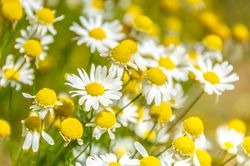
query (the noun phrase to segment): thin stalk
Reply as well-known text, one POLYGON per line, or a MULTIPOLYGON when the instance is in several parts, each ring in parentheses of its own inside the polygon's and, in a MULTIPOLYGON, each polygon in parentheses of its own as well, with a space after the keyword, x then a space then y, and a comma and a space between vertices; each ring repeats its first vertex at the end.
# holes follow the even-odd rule
POLYGON ((139 98, 141 98, 139 97, 143 94, 141 93, 139 94, 127 104, 116 113, 116 117, 117 116, 127 107, 139 98))
POLYGON ((19 154, 16 162, 15 165, 18 166, 21 159, 23 153, 23 149, 21 147, 21 150, 19 154))
POLYGON ((236 155, 234 155, 232 156, 223 163, 219 165, 221 166, 224 166, 225 165, 236 157, 236 155))
POLYGON ((13 93, 12 88, 10 85, 10 90, 9 99, 8 112, 9 117, 9 121, 11 121, 12 117, 12 101, 13 93))
MULTIPOLYGON (((93 127, 90 127, 90 137, 89 150, 89 156, 91 153, 92 149, 93 135, 93 127)), ((94 110, 92 108, 91 115, 90 119, 94 118, 93 117, 94 110)))
POLYGON ((71 159, 71 163, 78 159, 87 149, 88 148, 90 143, 88 144, 87 144, 85 148, 72 160, 71 159))

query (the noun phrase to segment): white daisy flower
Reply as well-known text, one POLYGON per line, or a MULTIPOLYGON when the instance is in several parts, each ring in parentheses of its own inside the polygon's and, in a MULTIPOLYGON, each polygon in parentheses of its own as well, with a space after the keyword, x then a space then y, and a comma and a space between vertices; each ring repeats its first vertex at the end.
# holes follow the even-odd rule
POLYGON ((44 119, 48 112, 50 112, 51 117, 54 117, 54 107, 62 105, 62 103, 61 102, 57 100, 57 97, 55 91, 51 89, 45 88, 44 88, 40 90, 34 96, 27 93, 22 93, 24 97, 30 99, 34 99, 33 103, 30 107, 31 110, 34 111, 39 111, 40 118, 43 119, 44 119))
POLYGON ((185 57, 186 49, 182 46, 178 46, 176 47, 172 45, 171 46, 167 48, 165 52, 162 54, 155 54, 153 58, 155 59, 153 60, 147 60, 149 67, 156 67, 160 66, 165 73, 168 77, 169 80, 186 81, 188 80, 188 69, 185 57))
POLYGON ((134 145, 136 149, 140 154, 143 158, 140 160, 140 164, 138 165, 142 165, 145 166, 143 165, 147 166, 145 165, 154 166, 161 166, 162 164, 161 160, 154 156, 149 155, 145 148, 138 142, 135 142, 134 145))
POLYGON ((139 69, 142 71, 146 70, 146 63, 138 51, 138 47, 136 42, 130 39, 126 39, 124 40, 114 47, 109 51, 103 52, 102 51, 101 56, 107 57, 111 60, 112 64, 110 70, 117 74, 120 77, 122 77, 125 69, 128 70, 129 67, 134 68, 132 69, 139 70, 139 69))
POLYGON ((21 3, 27 15, 32 15, 32 13, 40 9, 43 5, 43 0, 21 0, 21 3))
POLYGON ((30 68, 30 63, 25 62, 24 58, 19 58, 15 63, 13 55, 8 55, 6 59, 6 64, 4 65, 0 71, 0 86, 5 86, 9 85, 16 88, 16 90, 20 90, 21 88, 21 83, 29 85, 31 85, 33 84, 34 74, 34 70, 30 68))
POLYGON ((41 35, 36 32, 36 29, 30 26, 28 26, 26 30, 21 30, 21 37, 17 38, 16 41, 15 48, 20 50, 19 51, 19 52, 24 54, 26 59, 28 60, 36 58, 34 59, 38 60, 44 60, 44 59, 47 55, 46 51, 49 49, 48 45, 54 42, 53 36, 49 35, 41 35))
POLYGON ((112 143, 112 149, 115 154, 120 158, 121 157, 125 154, 128 153, 133 154, 135 150, 133 145, 134 141, 133 138, 129 137, 124 138, 125 137, 121 138, 116 138, 116 141, 110 143, 112 143))
POLYGON ((95 155, 91 156, 88 157, 86 161, 86 166, 108 166, 112 165, 117 166, 115 165, 124 166, 134 166, 139 164, 139 160, 135 159, 131 159, 129 155, 128 154, 124 154, 119 160, 114 154, 110 153, 109 154, 101 155, 99 157, 95 155))
POLYGON ((48 31, 52 34, 55 35, 57 32, 54 27, 54 25, 55 23, 64 19, 64 16, 62 15, 58 17, 55 16, 55 11, 52 10, 48 8, 42 7, 38 8, 40 9, 36 9, 35 14, 34 12, 29 14, 28 17, 29 21, 32 26, 33 27, 35 28, 38 34, 45 35, 48 31))
POLYGON ((25 150, 28 150, 31 146, 33 152, 37 152, 39 148, 40 137, 42 136, 43 138, 48 144, 53 145, 54 145, 54 141, 43 129, 42 123, 42 119, 41 119, 37 116, 31 115, 31 116, 24 120, 22 120, 23 128, 23 132, 22 134, 25 138, 24 143, 22 148, 25 150))
POLYGON ((238 147, 237 160, 238 163, 243 166, 249 166, 250 164, 250 137, 248 136, 246 137, 245 137, 241 145, 238 147))
POLYGON ((129 96, 124 96, 112 106, 109 109, 117 113, 119 113, 117 117, 119 122, 124 126, 127 127, 129 123, 137 123, 138 119, 138 111, 137 113, 138 107, 134 104, 133 103, 126 107, 125 107, 131 100, 127 97, 129 96), (122 112, 119 112, 121 109, 124 108, 122 111, 122 112))
POLYGON ((158 105, 163 101, 170 100, 171 98, 171 94, 173 95, 175 94, 175 90, 174 89, 170 89, 171 86, 170 85, 168 82, 168 78, 167 76, 161 68, 157 67, 153 68, 151 68, 145 72, 145 78, 143 82, 142 83, 142 93, 145 97, 147 101, 147 104, 156 103, 154 104, 158 105))
POLYGON ((93 17, 97 15, 102 15, 104 14, 105 4, 105 0, 84 0, 83 3, 84 3, 83 12, 86 16, 91 17, 93 17))
POLYGON ((170 99, 169 101, 168 99, 168 102, 172 108, 178 109, 183 108, 187 98, 187 96, 185 96, 184 91, 181 85, 182 84, 175 83, 177 84, 172 84, 173 87, 171 88, 175 89, 175 92, 177 93, 171 94, 170 99))
POLYGON ((114 73, 108 71, 107 67, 97 66, 96 69, 94 65, 93 64, 90 72, 90 76, 87 75, 86 71, 82 69, 78 69, 79 76, 73 75, 75 74, 69 75, 67 75, 66 78, 68 82, 66 84, 76 89, 75 91, 71 91, 70 93, 73 93, 72 97, 76 96, 80 96, 79 103, 81 106, 84 102, 86 111, 89 111, 92 107, 94 110, 98 110, 100 106, 106 107, 114 101, 119 100, 122 94, 118 91, 120 91, 122 87, 122 81, 116 77, 114 73))
POLYGON ((75 32, 79 36, 74 39, 78 39, 77 44, 80 45, 84 43, 89 47, 90 47, 92 54, 96 51, 101 52, 106 51, 110 48, 112 48, 116 45, 117 45, 119 41, 123 39, 125 36, 122 32, 122 27, 119 22, 119 21, 116 20, 112 22, 103 22, 103 19, 101 15, 97 15, 96 17, 89 18, 89 19, 82 17, 80 17, 81 26, 80 24, 74 23, 73 24, 70 28, 70 30, 75 32))
POLYGON ((117 120, 115 114, 112 112, 107 110, 103 110, 95 114, 94 121, 85 125, 88 126, 94 126, 93 137, 98 140, 104 133, 108 132, 110 139, 112 139, 112 141, 115 137, 114 133, 117 127, 118 128, 122 126, 117 122, 117 120))
POLYGON ((218 128, 216 132, 217 137, 217 141, 219 145, 222 149, 227 151, 228 153, 232 154, 236 154, 237 152, 237 148, 242 142, 244 138, 244 134, 241 133, 233 129, 231 129, 226 125, 225 125, 218 127, 218 128))
POLYGON ((163 153, 163 154, 159 156, 159 160, 160 158, 162 165, 160 166, 193 166, 192 163, 191 158, 189 158, 182 160, 176 160, 174 157, 174 153, 171 151, 169 150, 163 153))
POLYGON ((199 57, 198 64, 199 68, 198 68, 191 66, 190 69, 195 75, 197 81, 199 81, 204 87, 204 91, 210 95, 216 93, 214 94, 220 95, 226 90, 232 90, 234 89, 234 85, 232 85, 232 83, 239 80, 239 78, 236 73, 231 73, 233 69, 233 66, 231 65, 226 61, 220 64, 219 63, 213 64, 213 63, 210 59, 204 60, 200 58, 199 57))

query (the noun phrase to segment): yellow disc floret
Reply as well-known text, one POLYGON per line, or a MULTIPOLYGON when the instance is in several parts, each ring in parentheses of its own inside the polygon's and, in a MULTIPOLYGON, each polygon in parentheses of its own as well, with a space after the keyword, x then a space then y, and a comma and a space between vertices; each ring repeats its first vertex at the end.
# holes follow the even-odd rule
POLYGON ((143 32, 147 32, 147 33, 151 31, 152 29, 153 24, 152 20, 148 17, 144 15, 139 15, 135 17, 134 21, 134 25, 136 29, 143 32))
POLYGON ((220 78, 219 77, 215 72, 209 71, 210 72, 205 72, 203 75, 204 79, 212 84, 216 84, 220 83, 220 78))
POLYGON ((171 119, 172 115, 172 107, 171 109, 170 105, 165 102, 161 102, 160 105, 156 106, 158 105, 153 105, 151 108, 150 113, 151 117, 161 123, 163 123, 167 122, 171 119))
POLYGON ((167 69, 168 70, 173 70, 175 67, 175 63, 172 61, 174 60, 172 60, 168 57, 161 57, 159 60, 159 65, 167 69))
POLYGON ((36 93, 35 99, 38 104, 46 107, 53 106, 56 104, 57 100, 56 93, 55 94, 54 90, 46 88, 41 89, 37 94, 36 93))
POLYGON ((116 119, 115 115, 112 112, 105 110, 102 111, 96 114, 95 121, 95 122, 98 126, 102 128, 109 129, 113 128, 116 123, 116 119))
POLYGON ((23 47, 26 54, 31 57, 36 57, 40 55, 41 55, 42 51, 42 47, 40 41, 39 41, 35 39, 29 39, 31 40, 27 40, 24 44, 23 47))
POLYGON ((101 83, 94 82, 92 83, 91 83, 86 86, 86 90, 89 95, 94 96, 99 96, 104 94, 105 90, 103 86, 104 85, 99 84, 101 83))
POLYGON ((90 36, 97 40, 102 40, 106 38, 106 34, 104 30, 101 28, 95 28, 90 31, 89 32, 89 36, 90 36))
POLYGON ((233 27, 233 34, 236 39, 242 42, 244 42, 249 40, 249 32, 248 28, 243 24, 239 23, 237 25, 236 23, 233 27))
POLYGON ((203 41, 203 43, 206 47, 215 51, 221 51, 223 47, 223 43, 221 38, 219 36, 215 35, 208 35, 203 39, 202 43, 203 41))
POLYGON ((92 6, 95 8, 99 9, 103 9, 104 7, 104 3, 105 5, 104 0, 92 0, 92 6))
POLYGON ((199 161, 200 165, 201 166, 211 166, 212 164, 212 160, 211 156, 207 151, 203 150, 196 150, 196 155, 199 161))
POLYGON ((242 144, 242 147, 245 153, 249 156, 250 156, 250 137, 248 136, 249 137, 245 137, 242 144))
POLYGON ((78 119, 74 118, 68 118, 64 120, 61 124, 60 130, 63 135, 70 139, 78 139, 82 137, 83 133, 83 127, 81 123, 78 119))
POLYGON ((38 21, 44 24, 50 25, 48 24, 53 24, 55 17, 55 16, 52 10, 48 8, 41 8, 37 13, 37 15, 38 21))
POLYGON ((128 49, 131 53, 132 54, 136 53, 138 50, 138 45, 137 44, 134 40, 128 39, 124 40, 119 44, 122 45, 128 49))
POLYGON ((246 128, 246 124, 241 119, 235 118, 236 119, 232 119, 228 124, 228 127, 231 129, 233 129, 243 134, 245 134, 247 129, 246 128))
POLYGON ((140 160, 140 166, 161 166, 160 160, 157 158, 153 156, 146 156, 148 157, 144 157, 144 158, 140 160))
POLYGON ((194 154, 195 150, 195 145, 193 141, 189 137, 185 136, 182 136, 174 140, 172 144, 175 151, 179 152, 181 155, 186 156, 192 156, 194 154))
POLYGON ((12 21, 20 20, 22 18, 23 14, 23 12, 21 4, 18 2, 12 1, 14 2, 7 2, 2 5, 2 13, 4 17, 12 21))
POLYGON ((107 164, 109 165, 107 166, 122 166, 120 163, 116 162, 112 162, 107 164))
POLYGON ((230 150, 234 148, 234 144, 231 142, 224 142, 224 144, 223 144, 225 149, 228 150, 230 150))
POLYGON ((60 116, 67 117, 73 114, 75 108, 74 103, 75 102, 71 101, 73 100, 67 97, 61 97, 60 99, 59 97, 59 101, 63 104, 61 105, 55 106, 54 108, 56 115, 62 117, 60 116))
POLYGON ((10 69, 5 70, 4 75, 5 78, 13 80, 19 80, 20 76, 20 73, 16 70, 12 68, 10 69))
POLYGON ((189 135, 195 138, 199 137, 203 134, 204 130, 204 126, 202 120, 198 117, 190 117, 185 120, 184 121, 182 126, 184 131, 189 135))
POLYGON ((112 49, 111 48, 110 55, 111 57, 114 62, 122 64, 128 64, 126 63, 130 62, 132 54, 131 52, 131 48, 128 46, 124 44, 120 44, 118 45, 112 49))
POLYGON ((11 129, 10 124, 6 121, 2 119, 0 119, 0 138, 4 138, 8 137, 11 133, 11 129))
POLYGON ((34 131, 38 131, 37 132, 41 130, 42 126, 42 120, 37 116, 32 116, 28 117, 27 119, 25 119, 24 123, 26 127, 30 130, 34 131))
POLYGON ((148 81, 155 85, 160 86, 166 83, 167 79, 167 77, 163 71, 161 69, 157 68, 152 68, 146 71, 146 75, 145 75, 148 81))

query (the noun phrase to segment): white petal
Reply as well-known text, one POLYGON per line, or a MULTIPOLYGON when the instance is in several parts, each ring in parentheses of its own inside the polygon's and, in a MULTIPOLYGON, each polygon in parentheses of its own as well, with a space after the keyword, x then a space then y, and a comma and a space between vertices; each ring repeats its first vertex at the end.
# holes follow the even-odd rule
POLYGON ((47 143, 51 145, 54 145, 54 141, 46 132, 42 131, 41 135, 42 133, 42 136, 47 143))

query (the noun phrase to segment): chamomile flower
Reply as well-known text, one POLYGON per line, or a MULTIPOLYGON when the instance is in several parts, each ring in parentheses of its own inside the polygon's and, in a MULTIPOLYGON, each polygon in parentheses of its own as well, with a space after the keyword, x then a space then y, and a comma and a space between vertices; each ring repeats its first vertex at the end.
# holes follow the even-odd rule
POLYGON ((54 42, 53 36, 49 35, 42 35, 37 33, 35 28, 30 26, 25 30, 21 30, 21 37, 17 38, 16 41, 15 48, 20 50, 19 51, 19 52, 24 54, 26 59, 28 60, 33 59, 40 60, 44 60, 47 54, 45 51, 49 49, 48 45, 54 42))
POLYGON ((79 36, 74 39, 77 39, 77 44, 80 45, 84 43, 89 47, 90 47, 92 54, 96 51, 101 52, 106 51, 110 48, 113 48, 121 40, 125 37, 123 33, 120 31, 122 31, 122 27, 119 22, 119 21, 116 20, 112 22, 104 22, 102 16, 100 15, 95 16, 97 17, 92 17, 88 19, 84 17, 80 17, 81 26, 80 24, 74 23, 73 24, 70 28, 71 31, 75 32, 79 36))
POLYGON ((104 13, 105 7, 105 2, 106 4, 105 0, 84 0, 83 2, 84 3, 83 12, 83 13, 89 17, 93 17, 97 15, 102 15, 104 13))
POLYGON ((250 164, 250 137, 248 136, 246 137, 245 137, 243 141, 239 147, 238 150, 239 148, 238 152, 239 151, 237 154, 237 162, 243 166, 249 166, 250 164))
MULTIPOLYGON (((142 8, 138 5, 133 4, 129 5, 126 9, 125 13, 123 17, 123 22, 126 26, 131 27, 133 24, 135 17, 137 17, 137 16, 142 14, 143 13, 142 8)), ((129 1, 124 1, 127 2, 129 1)), ((124 6, 123 4, 122 6, 124 6)))
POLYGON ((45 88, 44 88, 40 90, 35 94, 37 95, 31 95, 27 93, 22 93, 24 97, 30 99, 34 99, 33 104, 30 108, 33 111, 38 111, 41 118, 44 119, 48 112, 50 112, 50 114, 53 118, 54 116, 54 107, 62 104, 61 102, 57 100, 57 97, 55 91, 51 89, 45 88))
POLYGON ((116 138, 116 142, 115 140, 112 146, 112 148, 113 152, 117 155, 116 156, 120 158, 121 157, 125 154, 128 153, 134 153, 134 145, 133 147, 134 140, 132 138, 129 137, 125 138, 116 138))
POLYGON ((42 121, 39 117, 35 115, 32 115, 30 116, 24 120, 22 120, 23 128, 23 135, 25 138, 24 143, 22 148, 25 150, 28 150, 31 146, 33 152, 37 152, 39 148, 40 137, 42 136, 43 138, 48 144, 53 145, 54 145, 54 140, 43 130, 42 121))
POLYGON ((124 154, 119 160, 115 154, 110 153, 108 154, 100 155, 100 157, 95 155, 91 156, 88 157, 86 161, 86 166, 129 166, 138 165, 139 161, 136 159, 131 159, 129 155, 128 154, 124 154))
POLYGON ((118 92, 121 90, 122 86, 122 81, 121 81, 117 78, 113 72, 109 72, 107 68, 108 67, 97 66, 96 69, 94 65, 92 65, 91 69, 90 76, 88 76, 86 71, 82 69, 78 69, 79 76, 73 75, 75 74, 69 75, 69 73, 66 77, 66 78, 68 82, 66 84, 76 89, 77 90, 73 91, 69 92, 74 94, 71 96, 80 96, 79 103, 81 106, 84 102, 86 111, 89 111, 92 107, 94 110, 98 110, 100 106, 106 107, 114 101, 119 100, 121 96, 121 92, 118 92))
POLYGON ((81 145, 83 144, 83 140, 81 138, 83 134, 83 127, 81 123, 78 119, 74 118, 66 118, 66 119, 62 121, 60 128, 60 132, 63 138, 66 142, 65 146, 67 146, 71 141, 72 140, 77 140, 78 144, 81 145))
POLYGON ((33 83, 34 75, 34 70, 30 68, 30 63, 25 62, 24 58, 19 58, 15 63, 13 55, 8 55, 6 59, 6 63, 2 68, 0 71, 0 85, 5 87, 5 86, 9 85, 16 88, 16 90, 20 90, 21 88, 21 83, 24 84, 30 85, 30 87, 33 83))
POLYGON ((140 70, 139 69, 143 71, 146 69, 145 62, 141 55, 139 54, 138 49, 138 44, 134 41, 130 39, 125 39, 127 40, 124 40, 107 52, 104 52, 100 55, 106 57, 107 57, 111 60, 112 64, 111 68, 110 70, 114 72, 121 78, 124 72, 124 69, 127 69, 128 71, 128 67, 130 67, 136 70, 140 70))
POLYGON ((42 7, 43 3, 43 1, 41 0, 21 0, 21 3, 23 7, 26 14, 28 15, 32 15, 32 13, 38 10, 42 7))
POLYGON ((88 126, 94 126, 93 137, 94 137, 98 140, 104 133, 108 132, 110 139, 114 139, 115 137, 114 133, 112 132, 115 132, 116 128, 119 128, 121 126, 117 121, 115 114, 113 112, 106 110, 102 110, 96 114, 94 118, 94 122, 92 122, 85 125, 88 126))
POLYGON ((133 21, 133 25, 136 30, 143 33, 150 33, 152 31, 153 27, 153 21, 147 16, 143 15, 139 15, 135 17, 133 21))
POLYGON ((8 2, 4 2, 1 6, 1 12, 3 16, 7 19, 11 21, 17 21, 21 19, 23 15, 23 11, 22 6, 19 1, 6 1, 8 2))
POLYGON ((242 142, 244 138, 244 135, 241 133, 233 129, 231 129, 226 125, 225 125, 218 127, 218 129, 216 131, 217 137, 217 141, 219 145, 222 149, 227 151, 228 153, 232 154, 236 154, 237 152, 237 148, 242 142))
POLYGON ((195 152, 195 154, 193 158, 193 162, 194 166, 211 166, 212 164, 212 158, 211 156, 207 151, 198 149, 195 152))
POLYGON ((112 106, 111 107, 110 109, 115 112, 118 113, 119 112, 119 113, 117 117, 119 121, 123 126, 127 127, 129 123, 135 123, 137 122, 138 112, 137 114, 138 107, 134 104, 133 103, 128 106, 126 108, 125 106, 131 101, 127 96, 124 96, 116 103, 112 106), (120 112, 119 111, 123 108, 123 107, 125 107, 124 109, 120 112))
POLYGON ((173 111, 170 105, 166 102, 161 102, 160 105, 155 105, 155 104, 151 106, 150 111, 150 115, 152 119, 161 124, 166 123, 170 121, 174 118, 173 113, 173 111))
POLYGON ((173 90, 174 88, 176 93, 172 94, 171 95, 169 100, 168 101, 168 102, 172 108, 177 109, 179 109, 183 107, 186 101, 187 97, 184 93, 184 91, 181 85, 182 84, 175 83, 177 84, 172 84, 173 88, 173 90))
POLYGON ((147 101, 147 104, 156 103, 154 104, 159 105, 162 101, 171 99, 171 94, 174 94, 175 92, 174 90, 169 88, 170 86, 170 84, 168 82, 168 78, 167 76, 162 69, 158 67, 148 69, 145 73, 145 78, 142 83, 142 93, 145 97, 147 101))
POLYGON ((30 15, 28 15, 28 20, 29 18, 30 23, 36 30, 38 34, 45 35, 48 31, 52 34, 55 35, 57 32, 54 27, 54 25, 55 23, 64 19, 64 16, 62 15, 58 17, 55 16, 55 11, 52 10, 52 9, 44 7, 42 7, 38 9, 33 13, 30 13, 30 15))
POLYGON ((6 138, 10 136, 11 132, 11 127, 8 121, 1 119, 0 120, 0 140, 2 138, 6 138))
POLYGON ((239 78, 236 73, 231 73, 233 69, 233 66, 231 65, 226 61, 222 63, 218 63, 214 64, 213 63, 210 59, 204 60, 200 58, 199 57, 198 64, 199 68, 198 68, 191 66, 190 70, 194 73, 195 77, 195 79, 201 83, 204 87, 204 91, 210 95, 214 94, 219 95, 221 95, 224 91, 228 90, 232 90, 234 89, 234 85, 232 85, 232 83, 239 80, 239 78))
POLYGON ((155 67, 160 66, 164 72, 168 77, 169 80, 186 81, 188 80, 188 70, 186 62, 185 55, 186 50, 183 46, 179 46, 175 47, 172 45, 173 46, 169 46, 166 51, 162 54, 155 54, 154 59, 156 61, 148 61, 148 63, 150 66, 151 67, 155 67))
POLYGON ((160 159, 157 158, 157 157, 149 155, 145 148, 138 142, 135 142, 134 145, 136 149, 140 154, 143 158, 140 160, 140 164, 138 165, 143 166, 160 166, 162 165, 160 159))

